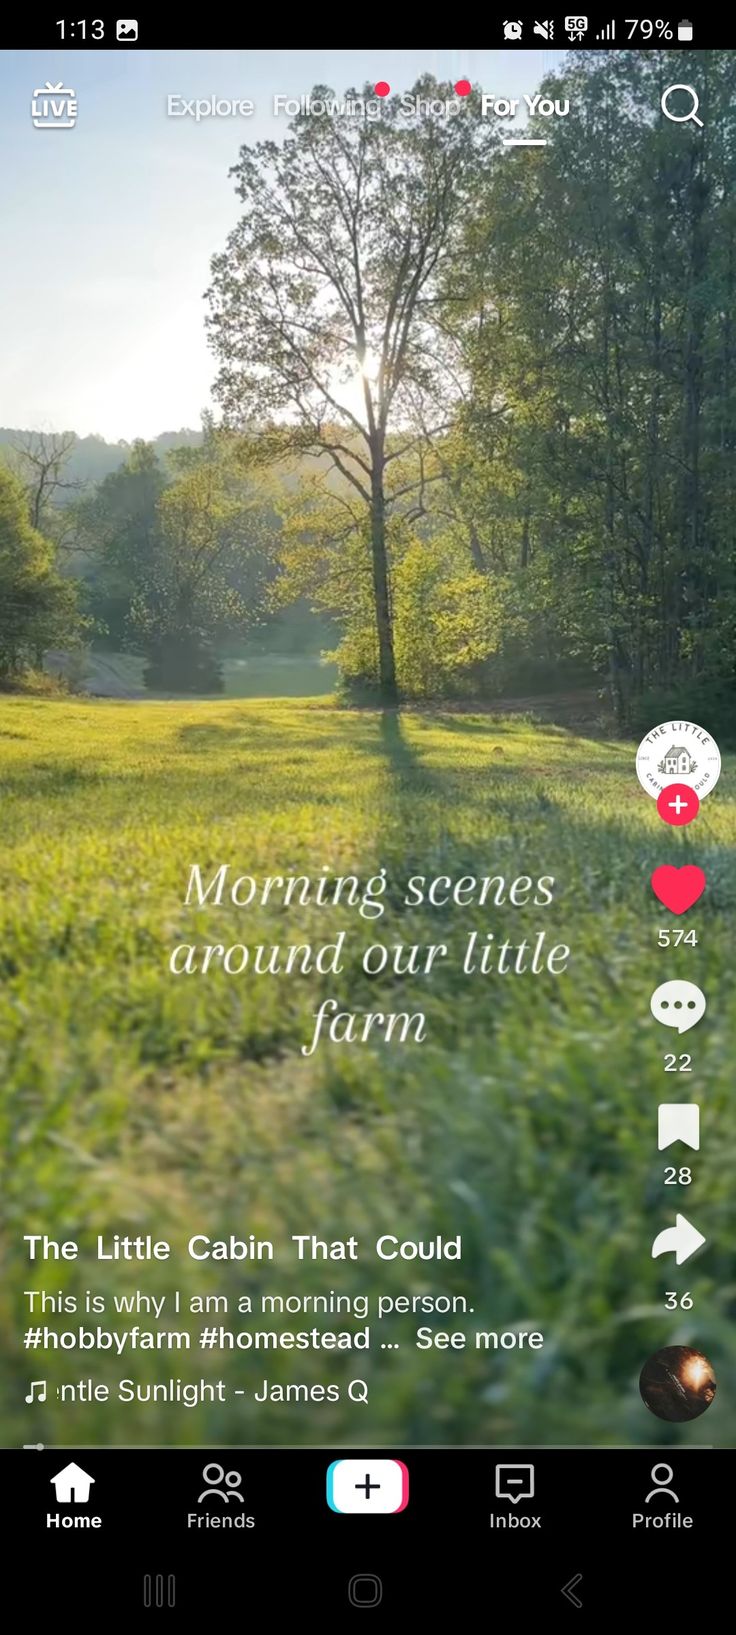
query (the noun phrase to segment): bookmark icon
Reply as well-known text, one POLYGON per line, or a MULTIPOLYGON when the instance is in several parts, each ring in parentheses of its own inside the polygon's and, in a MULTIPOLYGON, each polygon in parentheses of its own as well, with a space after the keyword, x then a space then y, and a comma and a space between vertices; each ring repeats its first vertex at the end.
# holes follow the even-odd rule
POLYGON ((661 1152, 679 1140, 696 1152, 700 1148, 700 1109, 698 1104, 660 1104, 658 1108, 658 1147, 661 1152))

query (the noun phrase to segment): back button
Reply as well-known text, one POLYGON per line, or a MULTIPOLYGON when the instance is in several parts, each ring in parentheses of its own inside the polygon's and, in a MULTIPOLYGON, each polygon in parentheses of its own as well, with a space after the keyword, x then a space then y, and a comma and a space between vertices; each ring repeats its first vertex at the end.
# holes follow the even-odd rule
POLYGON ((562 1595, 575 1607, 579 1609, 583 1606, 582 1598, 575 1592, 582 1584, 582 1573, 576 1573, 561 1590, 562 1595))

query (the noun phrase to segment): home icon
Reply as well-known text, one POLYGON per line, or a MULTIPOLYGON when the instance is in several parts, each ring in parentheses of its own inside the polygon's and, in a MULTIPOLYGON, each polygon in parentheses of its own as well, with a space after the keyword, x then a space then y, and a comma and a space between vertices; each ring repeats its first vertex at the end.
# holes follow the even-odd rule
POLYGON ((57 1503, 85 1503, 89 1502, 90 1488, 95 1479, 82 1470, 75 1462, 71 1462, 51 1480, 51 1484, 55 1486, 57 1503))

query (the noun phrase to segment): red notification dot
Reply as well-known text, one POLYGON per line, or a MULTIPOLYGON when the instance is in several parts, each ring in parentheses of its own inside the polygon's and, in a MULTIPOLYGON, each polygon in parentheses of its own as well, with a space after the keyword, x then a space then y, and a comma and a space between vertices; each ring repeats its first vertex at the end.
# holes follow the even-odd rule
POLYGON ((697 793, 687 785, 680 783, 673 783, 666 786, 660 793, 657 799, 657 808, 660 818, 667 823, 674 826, 688 825, 698 814, 700 803, 697 793))
POLYGON ((390 91, 390 84, 387 82, 382 80, 377 82, 376 83, 374 88, 376 96, 383 97, 389 96, 390 91))
POLYGON ((471 94, 472 87, 470 81, 467 79, 461 79, 456 82, 454 89, 457 95, 461 97, 465 97, 471 94))

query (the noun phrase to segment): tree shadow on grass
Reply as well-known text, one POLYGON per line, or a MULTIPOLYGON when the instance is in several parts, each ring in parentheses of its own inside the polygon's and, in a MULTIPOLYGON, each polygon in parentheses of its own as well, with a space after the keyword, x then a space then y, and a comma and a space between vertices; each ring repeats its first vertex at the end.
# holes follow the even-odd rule
POLYGON ((525 728, 533 731, 536 724, 522 717, 510 717, 498 718, 491 715, 472 714, 467 715, 435 709, 424 713, 421 719, 449 732, 485 736, 493 734, 516 736, 525 728))
POLYGON ((403 776, 412 777, 418 770, 420 763, 415 751, 411 747, 404 733, 400 711, 387 709, 381 712, 378 723, 380 752, 384 755, 392 770, 403 776))
MULTIPOLYGON (((573 731, 551 730, 552 747, 558 747, 562 737, 567 754, 548 763, 545 759, 545 729, 541 726, 528 734, 529 760, 512 759, 499 737, 519 737, 512 722, 469 721, 437 714, 431 720, 436 729, 452 734, 471 733, 487 742, 488 758, 469 765, 450 756, 445 765, 429 764, 408 738, 399 710, 384 710, 378 720, 378 734, 366 735, 357 745, 362 753, 381 755, 407 791, 419 794, 441 793, 445 800, 456 789, 463 799, 482 805, 491 803, 496 809, 525 807, 531 810, 546 806, 548 785, 558 780, 583 785, 585 780, 620 773, 619 761, 628 752, 614 745, 591 743, 591 760, 585 757, 585 740, 573 731)), ((632 796, 638 792, 634 784, 632 796)))
POLYGON ((400 709, 385 709, 379 714, 377 734, 364 740, 360 745, 361 752, 381 756, 391 776, 389 798, 395 797, 400 809, 413 826, 421 815, 420 806, 422 799, 430 798, 446 791, 448 772, 439 773, 429 765, 407 737, 400 709))
POLYGON ((377 797, 375 842, 379 863, 392 856, 397 861, 397 848, 403 855, 403 862, 409 873, 416 863, 422 863, 429 842, 427 834, 427 815, 430 808, 435 812, 438 798, 446 799, 448 790, 448 775, 429 766, 409 739, 399 710, 387 709, 382 711, 375 724, 377 728, 361 745, 361 752, 380 757, 388 775, 382 785, 381 795, 377 797))
POLYGON ((213 750, 241 747, 248 751, 264 749, 269 753, 282 748, 305 750, 326 751, 352 741, 357 749, 363 746, 350 730, 348 720, 330 715, 323 732, 304 733, 293 724, 283 721, 281 711, 275 716, 249 710, 236 724, 215 722, 189 722, 178 727, 173 748, 178 747, 189 753, 206 754, 213 750))
POLYGON ((554 741, 575 744, 589 743, 619 759, 625 758, 634 753, 622 742, 586 732, 583 727, 540 717, 510 713, 504 716, 473 714, 468 715, 436 709, 428 712, 424 717, 443 730, 451 733, 487 737, 496 736, 546 738, 554 741))

